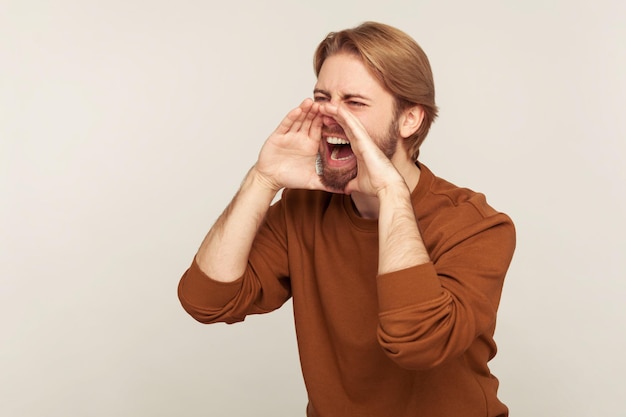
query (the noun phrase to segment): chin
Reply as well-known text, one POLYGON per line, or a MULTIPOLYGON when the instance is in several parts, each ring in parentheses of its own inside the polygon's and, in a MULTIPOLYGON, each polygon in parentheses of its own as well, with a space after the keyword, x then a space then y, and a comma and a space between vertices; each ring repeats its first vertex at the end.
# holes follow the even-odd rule
POLYGON ((335 169, 324 167, 320 176, 321 182, 327 187, 331 189, 339 192, 343 192, 349 182, 356 177, 357 173, 356 167, 352 169, 343 170, 335 169))

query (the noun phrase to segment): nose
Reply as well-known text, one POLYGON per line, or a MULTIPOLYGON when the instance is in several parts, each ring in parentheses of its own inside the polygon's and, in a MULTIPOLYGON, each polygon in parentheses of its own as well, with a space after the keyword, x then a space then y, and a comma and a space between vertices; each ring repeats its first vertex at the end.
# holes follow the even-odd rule
POLYGON ((338 124, 336 120, 332 117, 328 116, 323 116, 322 120, 324 125, 328 127, 336 126, 338 124))

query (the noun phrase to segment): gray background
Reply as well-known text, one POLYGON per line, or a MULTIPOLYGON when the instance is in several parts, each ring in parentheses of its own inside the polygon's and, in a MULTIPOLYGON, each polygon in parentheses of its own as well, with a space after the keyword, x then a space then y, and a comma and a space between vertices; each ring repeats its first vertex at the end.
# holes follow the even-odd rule
POLYGON ((626 273, 624 266, 624 154, 626 95, 626 2, 553 0, 513 1, 232 1, 0 1, 0 414, 6 416, 303 416, 306 397, 299 370, 290 304, 272 314, 248 318, 244 324, 204 326, 191 320, 177 303, 176 285, 208 229, 231 198, 266 137, 288 111, 313 92, 312 53, 325 34, 372 19, 404 29, 420 43, 432 61, 441 113, 422 150, 422 161, 443 178, 485 193, 493 206, 511 215, 518 227, 518 248, 505 284, 496 337, 500 350, 491 368, 501 381, 500 395, 516 416, 592 416, 622 413, 624 406, 626 273))

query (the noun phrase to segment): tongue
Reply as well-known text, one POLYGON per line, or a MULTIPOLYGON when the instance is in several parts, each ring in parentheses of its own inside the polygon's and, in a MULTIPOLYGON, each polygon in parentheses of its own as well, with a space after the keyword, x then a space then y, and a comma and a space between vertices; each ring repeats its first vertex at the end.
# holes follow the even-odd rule
POLYGON ((353 155, 353 153, 350 146, 348 145, 341 145, 334 148, 332 153, 333 159, 338 160, 348 158, 353 155))

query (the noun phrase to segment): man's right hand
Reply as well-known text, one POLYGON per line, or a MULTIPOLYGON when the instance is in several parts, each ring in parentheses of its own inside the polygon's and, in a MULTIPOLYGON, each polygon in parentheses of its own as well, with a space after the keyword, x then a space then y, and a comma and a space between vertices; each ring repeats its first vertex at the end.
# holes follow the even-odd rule
POLYGON ((198 251, 196 259, 201 270, 212 279, 224 282, 231 282, 242 276, 245 272, 252 243, 272 201, 278 191, 283 188, 327 190, 322 184, 316 171, 316 159, 321 139, 322 116, 319 112, 319 105, 307 98, 301 105, 290 112, 266 141, 261 150, 257 162, 245 178, 239 191, 208 233, 198 251))
POLYGON ((317 189, 326 190, 316 171, 316 159, 320 144, 321 137, 322 117, 319 111, 319 105, 307 97, 297 108, 290 111, 277 128, 270 136, 261 149, 257 163, 253 168, 257 180, 264 186, 276 192, 283 188, 304 189, 317 189))

